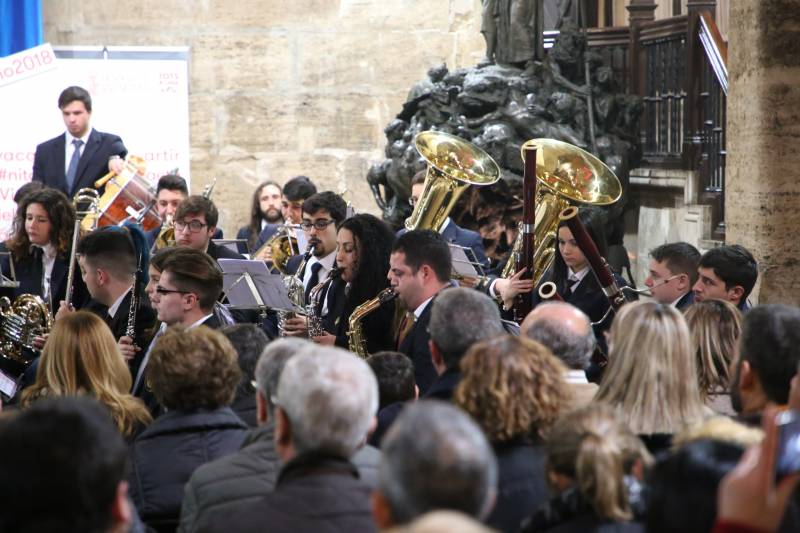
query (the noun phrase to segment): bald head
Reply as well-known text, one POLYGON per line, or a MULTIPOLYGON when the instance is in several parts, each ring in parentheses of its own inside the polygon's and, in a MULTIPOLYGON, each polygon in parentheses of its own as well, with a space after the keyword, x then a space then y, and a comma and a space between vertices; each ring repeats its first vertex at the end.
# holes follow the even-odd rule
POLYGON ((561 302, 546 302, 536 307, 533 311, 526 316, 521 326, 521 333, 547 347, 568 366, 572 369, 584 369, 589 365, 590 359, 595 347, 595 338, 589 318, 577 308, 567 303, 561 302))

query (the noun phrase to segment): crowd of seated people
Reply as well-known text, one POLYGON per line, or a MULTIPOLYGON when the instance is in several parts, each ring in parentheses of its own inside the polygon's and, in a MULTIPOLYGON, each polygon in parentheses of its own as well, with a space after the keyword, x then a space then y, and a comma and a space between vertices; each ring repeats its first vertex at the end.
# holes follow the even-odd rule
MULTIPOLYGON (((158 251, 143 266, 140 239, 128 230, 96 230, 80 240, 73 302, 59 306, 65 284, 54 279, 65 266, 65 226, 75 219, 63 194, 40 188, 24 197, 5 261, 36 266, 25 285, 58 312, 49 334, 36 339, 41 350, 0 418, 0 531, 41 532, 368 532, 372 531, 745 532, 800 530, 800 472, 800 450, 784 422, 800 405, 800 309, 786 304, 751 305, 748 299, 758 276, 755 260, 742 246, 724 246, 701 254, 686 243, 670 243, 653 250, 647 284, 653 294, 606 314, 608 302, 567 228, 560 228, 553 280, 565 301, 540 301, 517 328, 509 327, 494 295, 508 303, 532 287, 503 280, 461 287, 452 279, 447 237, 431 230, 412 230, 397 236, 376 216, 348 216, 344 200, 330 191, 314 192, 304 176, 300 193, 282 197, 279 183, 262 183, 253 198, 252 221, 242 233, 250 249, 284 221, 316 247, 312 255, 296 254, 288 263, 303 291, 314 294, 324 333, 309 337, 310 321, 299 312, 277 324, 273 315, 232 312, 226 307, 221 260, 242 256, 213 242, 220 215, 209 199, 184 193, 172 208, 178 245, 158 251), (368 357, 348 351, 351 315, 389 286, 399 297, 363 323, 368 357), (129 331, 121 317, 151 317, 129 331)), ((581 215, 602 246, 602 220, 590 209, 581 215)))

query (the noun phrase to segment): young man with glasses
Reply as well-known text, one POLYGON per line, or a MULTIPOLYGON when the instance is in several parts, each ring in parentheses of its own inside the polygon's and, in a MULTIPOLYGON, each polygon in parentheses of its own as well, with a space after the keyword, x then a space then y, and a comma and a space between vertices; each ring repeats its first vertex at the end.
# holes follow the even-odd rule
MULTIPOLYGON (((346 217, 347 206, 345 201, 338 195, 328 190, 309 197, 303 204, 303 217, 301 225, 310 246, 314 246, 314 252, 305 265, 302 271, 297 272, 302 260, 302 255, 291 257, 287 264, 287 269, 290 274, 296 274, 302 279, 307 303, 310 291, 318 284, 326 280, 335 263, 337 247, 337 227, 346 217)), ((305 317, 296 317, 286 320, 285 325, 286 334, 290 336, 307 336, 307 326, 305 317)), ((320 295, 322 301, 328 303, 324 295, 320 295)))
POLYGON ((206 253, 216 260, 220 258, 245 259, 241 254, 215 244, 212 240, 217 228, 218 218, 218 211, 213 202, 201 196, 190 196, 180 203, 175 214, 175 238, 178 245, 188 247, 206 253))
POLYGON ((644 283, 650 290, 653 299, 661 303, 675 306, 678 310, 683 310, 694 302, 692 288, 698 277, 697 270, 701 255, 695 247, 685 242, 677 242, 664 244, 653 249, 650 254, 649 274, 644 283))
POLYGON ((215 329, 219 329, 222 325, 214 313, 214 305, 222 292, 223 286, 223 276, 216 262, 208 254, 189 248, 178 248, 171 253, 164 263, 160 278, 150 298, 157 315, 158 320, 162 322, 161 328, 151 342, 134 378, 133 394, 142 398, 146 394, 144 383, 144 373, 149 359, 149 355, 160 336, 170 327, 179 325, 190 329, 201 325, 215 329))

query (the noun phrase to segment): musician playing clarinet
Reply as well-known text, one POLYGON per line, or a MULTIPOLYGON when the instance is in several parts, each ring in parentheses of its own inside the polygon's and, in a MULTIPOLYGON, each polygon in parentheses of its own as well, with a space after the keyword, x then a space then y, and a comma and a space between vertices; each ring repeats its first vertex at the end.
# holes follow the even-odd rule
POLYGON ((76 86, 72 86, 63 90, 58 99, 58 104, 67 132, 36 146, 33 170, 33 180, 61 191, 71 198, 82 188, 93 187, 94 182, 109 172, 119 173, 124 165, 122 159, 128 154, 120 136, 91 129, 92 97, 86 89, 76 86))

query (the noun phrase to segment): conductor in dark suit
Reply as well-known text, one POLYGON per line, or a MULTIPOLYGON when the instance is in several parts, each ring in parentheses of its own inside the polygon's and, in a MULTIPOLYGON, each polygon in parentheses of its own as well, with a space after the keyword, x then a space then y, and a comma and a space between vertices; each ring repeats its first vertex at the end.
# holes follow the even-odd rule
POLYGON ((93 187, 94 182, 110 171, 119 172, 123 167, 122 159, 128 154, 120 136, 95 130, 90 125, 92 102, 89 92, 80 87, 72 86, 63 90, 58 99, 58 105, 61 110, 66 132, 37 146, 34 159, 33 172, 33 180, 61 191, 71 198, 80 188, 93 187))
POLYGON ((429 230, 414 230, 401 235, 394 244, 390 257, 388 278, 392 287, 407 310, 398 332, 398 350, 406 355, 412 360, 415 370, 415 379, 421 395, 425 393, 438 376, 431 359, 428 328, 434 299, 440 291, 450 286, 451 260, 450 250, 444 239, 439 233, 429 230))

